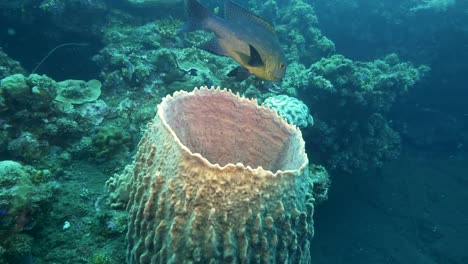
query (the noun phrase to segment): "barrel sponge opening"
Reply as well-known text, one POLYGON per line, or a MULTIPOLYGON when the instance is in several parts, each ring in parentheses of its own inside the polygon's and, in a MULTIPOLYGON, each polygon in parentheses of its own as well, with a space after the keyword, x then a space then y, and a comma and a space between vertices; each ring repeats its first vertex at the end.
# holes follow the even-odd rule
POLYGON ((274 111, 258 106, 255 101, 247 99, 240 99, 234 95, 228 96, 228 91, 220 91, 216 93, 203 89, 197 92, 198 96, 177 96, 163 104, 160 110, 163 119, 174 132, 180 141, 184 145, 193 153, 198 153, 212 164, 218 164, 222 166, 239 163, 252 168, 261 167, 274 173, 279 170, 298 170, 306 161, 306 156, 297 154, 302 153, 303 141, 299 130, 288 124, 279 116, 274 111))

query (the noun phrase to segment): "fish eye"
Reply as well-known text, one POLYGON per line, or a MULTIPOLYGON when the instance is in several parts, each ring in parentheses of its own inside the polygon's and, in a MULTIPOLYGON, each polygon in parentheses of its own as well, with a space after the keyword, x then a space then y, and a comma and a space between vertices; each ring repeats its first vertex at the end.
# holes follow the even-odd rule
POLYGON ((281 69, 285 67, 286 66, 282 63, 279 65, 281 69))

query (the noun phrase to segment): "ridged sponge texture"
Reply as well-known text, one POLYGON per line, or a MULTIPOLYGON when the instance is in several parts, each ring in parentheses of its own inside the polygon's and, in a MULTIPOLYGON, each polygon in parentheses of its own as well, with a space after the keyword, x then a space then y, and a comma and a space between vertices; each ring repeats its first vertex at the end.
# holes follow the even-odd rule
POLYGON ((158 112, 139 144, 139 148, 133 164, 128 167, 122 175, 116 175, 107 182, 113 205, 125 204, 129 215, 127 261, 133 263, 310 263, 309 242, 314 234, 313 223, 314 199, 313 194, 314 176, 308 168, 308 160, 300 130, 289 124, 272 110, 261 107, 255 101, 239 97, 226 90, 202 87, 191 92, 177 92, 172 96, 165 97, 158 107, 158 112))

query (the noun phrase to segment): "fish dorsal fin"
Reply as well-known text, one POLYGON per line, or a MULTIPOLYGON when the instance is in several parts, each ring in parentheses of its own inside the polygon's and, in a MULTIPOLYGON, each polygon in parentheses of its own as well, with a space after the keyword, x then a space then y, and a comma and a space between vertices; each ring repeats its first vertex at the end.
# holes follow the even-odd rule
POLYGON ((230 0, 225 0, 225 10, 224 8, 225 15, 225 19, 229 21, 244 20, 249 21, 258 25, 266 29, 274 34, 275 34, 275 31, 273 26, 268 22, 262 18, 252 13, 238 4, 233 2, 230 0))

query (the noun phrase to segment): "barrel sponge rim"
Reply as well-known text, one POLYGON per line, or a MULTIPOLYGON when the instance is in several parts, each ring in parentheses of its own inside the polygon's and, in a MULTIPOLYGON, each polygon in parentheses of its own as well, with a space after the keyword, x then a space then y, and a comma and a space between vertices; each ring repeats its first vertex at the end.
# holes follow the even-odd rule
POLYGON ((211 169, 222 171, 227 171, 237 169, 247 170, 251 173, 261 177, 276 177, 289 175, 292 176, 304 173, 308 167, 309 161, 305 149, 305 143, 302 137, 302 134, 299 128, 293 124, 288 123, 286 119, 280 116, 277 112, 273 110, 258 104, 257 100, 241 97, 238 93, 234 94, 230 89, 215 87, 200 86, 199 89, 197 86, 192 92, 182 91, 177 91, 172 95, 165 96, 157 108, 157 118, 159 118, 163 126, 172 136, 177 144, 182 150, 184 152, 191 156, 198 158, 204 165, 211 169), (284 170, 278 169, 275 173, 260 166, 253 168, 249 165, 246 166, 242 163, 229 163, 223 166, 222 166, 217 163, 214 164, 204 157, 199 153, 193 153, 188 146, 183 143, 168 123, 164 115, 165 107, 173 100, 187 96, 200 95, 208 95, 208 93, 221 94, 236 99, 240 105, 251 107, 255 107, 264 113, 270 115, 273 121, 277 123, 290 134, 296 138, 299 143, 298 152, 300 152, 302 163, 297 169, 288 169, 284 170))

